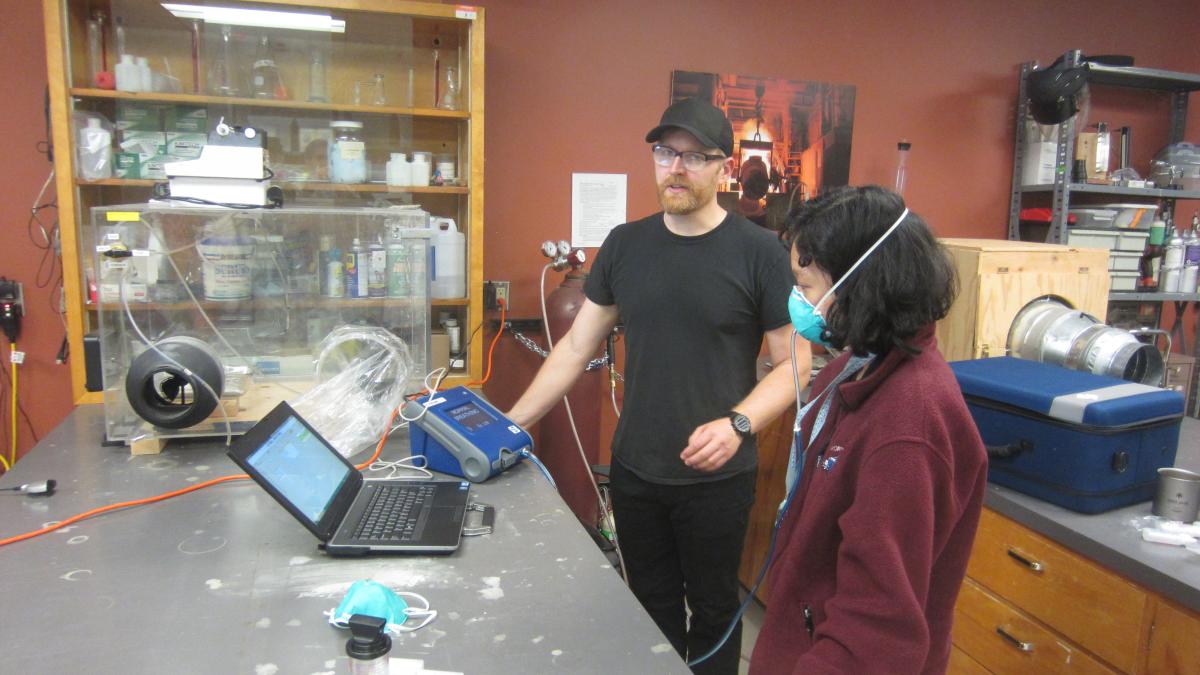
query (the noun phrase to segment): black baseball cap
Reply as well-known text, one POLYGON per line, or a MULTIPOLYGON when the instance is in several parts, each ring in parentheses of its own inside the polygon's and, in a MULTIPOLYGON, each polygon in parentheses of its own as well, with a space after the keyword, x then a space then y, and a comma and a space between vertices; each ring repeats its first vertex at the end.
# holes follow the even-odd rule
POLYGON ((733 152, 733 136, 731 124, 721 110, 709 103, 696 98, 685 98, 674 103, 664 111, 659 124, 647 134, 645 140, 652 143, 658 141, 669 128, 680 128, 690 133, 705 146, 719 148, 728 158, 733 152))

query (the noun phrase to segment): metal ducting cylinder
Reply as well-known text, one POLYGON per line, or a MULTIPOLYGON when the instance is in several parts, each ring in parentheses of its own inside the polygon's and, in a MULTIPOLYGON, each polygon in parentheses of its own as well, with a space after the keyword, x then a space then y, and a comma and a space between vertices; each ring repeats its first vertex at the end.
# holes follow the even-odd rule
POLYGON ((1141 342, 1130 332, 1106 325, 1090 315, 1070 307, 1055 297, 1042 297, 1028 304, 1018 313, 1010 328, 1007 347, 1012 356, 1155 386, 1160 385, 1164 374, 1163 357, 1155 346, 1141 342))

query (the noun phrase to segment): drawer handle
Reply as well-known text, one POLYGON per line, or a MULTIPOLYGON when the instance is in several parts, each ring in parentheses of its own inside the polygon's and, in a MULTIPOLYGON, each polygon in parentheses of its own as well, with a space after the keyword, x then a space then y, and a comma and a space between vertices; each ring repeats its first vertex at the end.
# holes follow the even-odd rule
POLYGON ((1043 571, 1044 567, 1043 563, 1036 561, 1023 552, 1018 549, 1012 548, 1007 549, 1007 555, 1028 567, 1031 571, 1039 573, 1043 571))
POLYGON ((1031 652, 1035 649, 1033 643, 1020 640, 1007 632, 1003 626, 998 626, 995 631, 1006 641, 1022 652, 1031 652))

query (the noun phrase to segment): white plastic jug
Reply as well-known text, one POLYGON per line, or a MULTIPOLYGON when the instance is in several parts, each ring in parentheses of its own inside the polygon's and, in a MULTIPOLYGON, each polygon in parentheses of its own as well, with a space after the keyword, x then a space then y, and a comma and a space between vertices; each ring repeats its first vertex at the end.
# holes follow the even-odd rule
POLYGON ((462 298, 466 293, 465 235, 459 231, 453 218, 430 218, 430 226, 433 230, 432 255, 433 263, 430 268, 431 288, 431 297, 435 299, 462 298))

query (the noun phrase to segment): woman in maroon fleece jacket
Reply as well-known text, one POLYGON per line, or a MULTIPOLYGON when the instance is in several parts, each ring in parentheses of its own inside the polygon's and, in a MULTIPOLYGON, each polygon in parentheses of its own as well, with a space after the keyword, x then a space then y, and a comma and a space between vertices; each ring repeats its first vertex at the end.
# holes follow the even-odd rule
POLYGON ((935 346, 934 323, 946 314, 957 290, 954 270, 946 254, 920 217, 907 211, 900 197, 879 187, 845 188, 808 203, 789 216, 785 240, 789 243, 797 286, 788 304, 798 334, 845 352, 823 369, 812 387, 814 394, 797 430, 789 488, 774 549, 766 616, 751 659, 751 673, 943 673, 948 665, 954 602, 963 579, 979 517, 986 480, 986 452, 953 375, 935 346))

